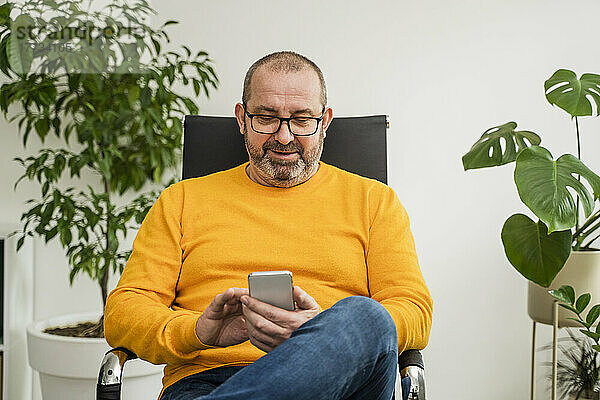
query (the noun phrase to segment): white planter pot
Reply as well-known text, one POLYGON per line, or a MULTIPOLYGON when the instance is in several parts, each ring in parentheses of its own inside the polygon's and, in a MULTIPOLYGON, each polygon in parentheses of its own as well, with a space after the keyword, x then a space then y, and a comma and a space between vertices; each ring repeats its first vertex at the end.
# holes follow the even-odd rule
MULTIPOLYGON (((105 339, 68 337, 48 334, 42 332, 45 328, 58 326, 75 324, 79 322, 97 320, 100 315, 92 313, 62 316, 32 323, 27 328, 27 338, 29 365, 39 373, 43 400, 94 400, 96 395, 96 386, 101 362, 104 355, 110 348, 105 339)), ((122 398, 126 400, 139 399, 157 399, 162 387, 162 373, 163 367, 136 359, 127 362, 124 367, 122 390, 122 398)))
MULTIPOLYGON (((569 285, 574 287, 577 297, 584 293, 592 293, 592 300, 583 314, 584 320, 591 305, 600 303, 600 251, 572 251, 564 266, 554 280, 549 288, 544 288, 534 283, 529 282, 528 291, 528 313, 531 319, 540 323, 549 324, 553 324, 553 297, 546 292, 551 289, 557 289, 564 285, 569 285)), ((568 317, 575 318, 575 314, 559 306, 559 327, 581 327, 577 322, 567 319, 568 317)))

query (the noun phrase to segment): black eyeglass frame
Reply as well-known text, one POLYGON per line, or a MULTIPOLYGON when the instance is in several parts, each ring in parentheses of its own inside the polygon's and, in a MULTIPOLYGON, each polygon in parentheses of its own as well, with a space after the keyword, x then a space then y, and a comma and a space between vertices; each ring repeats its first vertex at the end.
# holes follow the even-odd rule
POLYGON ((310 117, 306 116, 298 117, 289 117, 287 118, 264 114, 252 114, 247 111, 245 103, 242 103, 244 109, 244 113, 250 118, 251 126, 252 130, 257 133, 261 134, 270 135, 277 133, 281 129, 281 125, 284 120, 287 123, 289 131, 295 136, 299 136, 303 137, 310 136, 314 135, 318 130, 320 122, 324 119, 325 106, 323 106, 322 115, 319 117, 310 117), (278 128, 274 132, 270 133, 261 132, 256 130, 253 125, 253 117, 258 116, 273 118, 278 118, 279 122, 278 128), (290 123, 292 119, 312 119, 317 121, 315 131, 309 134, 297 134, 292 131, 290 123))

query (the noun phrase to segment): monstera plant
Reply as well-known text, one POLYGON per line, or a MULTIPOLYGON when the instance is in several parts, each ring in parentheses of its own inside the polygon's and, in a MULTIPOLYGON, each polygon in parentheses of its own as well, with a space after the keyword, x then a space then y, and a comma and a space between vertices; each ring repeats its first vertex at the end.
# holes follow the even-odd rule
POLYGON ((514 121, 488 129, 462 158, 464 170, 492 167, 515 162, 514 179, 520 199, 539 220, 535 221, 526 215, 518 213, 509 217, 504 224, 501 235, 506 256, 515 269, 527 279, 543 287, 549 287, 555 277, 564 265, 572 251, 598 251, 590 245, 600 237, 600 210, 593 212, 600 196, 600 177, 581 162, 579 117, 600 115, 600 75, 587 73, 578 78, 572 70, 559 69, 544 84, 546 98, 550 103, 566 111, 575 122, 578 152, 577 157, 566 153, 555 159, 549 150, 541 146, 541 137, 530 131, 519 131, 514 121), (584 222, 579 224, 579 203, 583 205, 584 222), (581 178, 588 182, 591 192, 581 183, 581 178), (575 191, 576 198, 569 192, 569 188, 575 191), (592 103, 596 105, 594 111, 592 103))
MULTIPOLYGON (((98 283, 102 300, 106 304, 108 275, 122 271, 131 251, 118 245, 130 230, 138 227, 163 187, 177 179, 175 168, 180 160, 182 143, 182 116, 199 112, 193 99, 176 91, 174 87, 192 86, 196 96, 209 94, 209 87, 217 87, 217 77, 211 65, 212 61, 204 51, 192 52, 189 47, 172 48, 165 28, 178 22, 169 20, 157 29, 150 26, 148 20, 154 11, 145 0, 113 0, 102 9, 89 1, 83 3, 77 0, 27 0, 19 3, 7 2, 0 6, 0 70, 4 76, 0 92, 0 109, 10 121, 17 120, 25 147, 32 132, 39 137, 43 147, 38 154, 16 159, 25 171, 16 183, 24 179, 37 182, 41 195, 28 201, 30 205, 21 217, 24 225, 17 243, 19 249, 26 238, 36 236, 48 241, 57 238, 67 254, 70 268, 69 278, 71 285, 76 276, 84 274, 98 283), (63 178, 76 179, 81 179, 75 187, 65 187, 63 178), (159 189, 139 194, 146 183, 154 183, 159 189), (53 133, 58 144, 45 145, 46 138, 53 133), (125 201, 120 197, 127 194, 133 200, 125 201)), ((86 336, 103 337, 102 317, 86 336)))

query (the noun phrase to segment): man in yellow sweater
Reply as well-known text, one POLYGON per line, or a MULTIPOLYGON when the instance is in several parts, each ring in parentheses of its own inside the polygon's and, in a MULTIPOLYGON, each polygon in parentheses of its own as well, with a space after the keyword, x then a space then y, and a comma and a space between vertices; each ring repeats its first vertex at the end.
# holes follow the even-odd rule
POLYGON ((304 56, 291 52, 277 52, 264 57, 251 66, 245 78, 242 101, 234 109, 249 155, 249 161, 232 169, 180 182, 165 189, 146 217, 134 241, 133 251, 116 289, 111 292, 105 309, 105 335, 109 345, 126 347, 152 363, 165 365, 161 400, 206 399, 390 399, 394 390, 398 352, 426 347, 431 325, 432 301, 419 267, 408 216, 393 190, 383 183, 353 174, 320 161, 326 131, 333 118, 321 70, 304 56), (286 311, 250 297, 245 287, 250 271, 287 270, 293 272, 295 311, 286 311))

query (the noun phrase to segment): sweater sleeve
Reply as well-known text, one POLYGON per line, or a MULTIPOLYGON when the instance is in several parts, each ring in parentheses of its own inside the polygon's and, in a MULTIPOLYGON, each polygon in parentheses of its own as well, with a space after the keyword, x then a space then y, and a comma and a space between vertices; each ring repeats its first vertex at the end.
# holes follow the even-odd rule
POLYGON ((367 254, 366 258, 368 271, 369 289, 372 298, 382 304, 389 312, 396 324, 398 337, 399 353, 407 349, 422 349, 427 345, 431 328, 433 303, 418 264, 414 241, 410 228, 408 215, 390 186, 377 185, 384 190, 378 197, 378 204, 373 204, 367 254))
POLYGON ((181 240, 182 236, 181 218, 183 206, 183 190, 181 185, 176 184, 165 189, 147 214, 138 232, 133 244, 133 250, 117 286, 108 297, 105 310, 105 338, 112 347, 124 347, 134 352, 140 357, 154 364, 177 363, 195 358, 201 350, 214 347, 202 343, 196 334, 195 327, 201 312, 186 310, 175 311, 170 308, 173 303, 182 262, 181 240))

